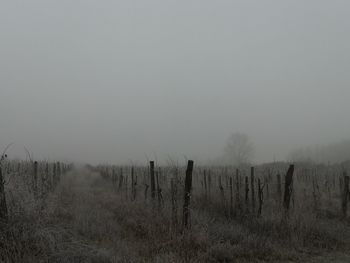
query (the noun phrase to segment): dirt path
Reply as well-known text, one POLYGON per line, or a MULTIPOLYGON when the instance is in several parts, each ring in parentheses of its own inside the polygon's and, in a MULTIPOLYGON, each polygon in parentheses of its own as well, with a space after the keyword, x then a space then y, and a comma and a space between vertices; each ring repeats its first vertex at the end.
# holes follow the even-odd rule
POLYGON ((127 242, 120 239, 120 235, 121 229, 116 219, 115 213, 113 211, 113 200, 117 197, 100 176, 84 169, 81 169, 70 173, 63 178, 54 198, 51 200, 52 204, 52 224, 56 225, 58 230, 62 232, 62 240, 57 241, 57 253, 50 258, 50 262, 131 262, 127 242))
POLYGON ((180 262, 175 256, 153 251, 160 245, 154 243, 149 237, 149 229, 143 229, 142 224, 152 227, 152 216, 141 209, 145 209, 143 201, 132 204, 125 202, 125 196, 118 194, 111 184, 103 179, 101 176, 86 169, 82 168, 71 172, 63 177, 54 197, 49 205, 52 220, 50 223, 59 229, 63 234, 61 239, 57 243, 57 253, 51 258, 49 262, 73 262, 90 263, 119 262, 124 263, 132 262, 180 262), (143 221, 146 217, 150 221, 143 221))

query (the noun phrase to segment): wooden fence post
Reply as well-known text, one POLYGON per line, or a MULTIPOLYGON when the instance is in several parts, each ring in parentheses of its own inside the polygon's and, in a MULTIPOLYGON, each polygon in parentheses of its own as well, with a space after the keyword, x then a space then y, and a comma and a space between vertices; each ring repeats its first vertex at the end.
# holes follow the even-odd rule
POLYGON ((33 164, 33 188, 34 196, 37 200, 38 196, 38 163, 36 160, 33 164))
POLYGON ((222 185, 221 174, 219 177, 219 187, 221 195, 221 199, 224 207, 224 213, 227 218, 228 216, 227 211, 226 200, 223 186, 222 185))
POLYGON ((251 167, 251 178, 250 176, 251 182, 250 181, 251 185, 251 194, 252 210, 254 213, 255 209, 255 187, 254 183, 255 185, 254 172, 254 167, 251 167))
POLYGON ((292 195, 292 185, 293 181, 294 165, 292 165, 294 164, 290 165, 286 175, 285 178, 285 183, 284 200, 284 208, 287 213, 289 211, 291 195, 292 195))
POLYGON ((155 187, 155 176, 154 165, 154 161, 150 161, 150 171, 151 187, 151 193, 152 201, 154 201, 155 197, 156 190, 155 187))
POLYGON ((160 186, 160 171, 157 171, 156 174, 156 188, 157 192, 158 208, 160 209, 162 205, 162 190, 160 186))
POLYGON ((258 212, 258 216, 261 216, 262 211, 263 199, 263 190, 264 186, 261 185, 261 182, 259 177, 258 182, 258 193, 259 203, 258 212))
POLYGON ((191 195, 192 183, 192 175, 194 162, 191 160, 189 160, 188 163, 186 172, 185 185, 184 197, 183 212, 183 216, 182 225, 183 229, 186 228, 188 228, 188 223, 190 212, 189 208, 191 195))
POLYGON ((133 202, 136 198, 136 185, 134 172, 134 168, 132 165, 131 170, 131 199, 133 202))

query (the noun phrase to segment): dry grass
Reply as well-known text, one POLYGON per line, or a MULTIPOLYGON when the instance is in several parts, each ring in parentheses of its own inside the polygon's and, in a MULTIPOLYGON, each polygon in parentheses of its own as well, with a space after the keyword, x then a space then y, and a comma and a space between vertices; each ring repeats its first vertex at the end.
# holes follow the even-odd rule
MULTIPOLYGON (((0 239, 0 258, 4 262, 119 262, 316 262, 326 258, 335 262, 349 262, 350 234, 349 222, 339 217, 337 208, 328 205, 317 211, 310 209, 313 205, 308 199, 303 202, 298 199, 288 220, 283 220, 283 215, 272 199, 264 203, 263 214, 259 217, 246 213, 230 218, 224 216, 219 196, 213 196, 210 203, 203 202, 203 196, 199 194, 193 196, 191 211, 191 230, 184 233, 174 230, 171 223, 170 205, 167 200, 170 194, 164 189, 164 204, 161 210, 144 200, 142 189, 139 189, 138 198, 134 201, 126 197, 125 191, 117 191, 115 186, 96 173, 87 170, 71 171, 64 176, 56 190, 44 200, 37 201, 22 187, 15 188, 11 186, 6 187, 10 210, 10 222, 2 225, 0 239)), ((182 189, 179 187, 179 214, 181 201, 182 189)), ((218 191, 213 189, 213 193, 218 191)))

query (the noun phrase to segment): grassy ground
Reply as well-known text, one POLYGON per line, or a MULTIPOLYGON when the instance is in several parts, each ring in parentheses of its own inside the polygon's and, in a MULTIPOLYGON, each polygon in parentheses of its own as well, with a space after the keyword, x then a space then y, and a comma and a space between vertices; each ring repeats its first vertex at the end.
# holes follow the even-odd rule
POLYGON ((289 223, 284 223, 275 215, 262 218, 248 217, 229 220, 202 209, 193 209, 191 221, 191 231, 184 235, 171 228, 167 208, 160 211, 143 200, 130 201, 124 194, 117 193, 110 183, 104 180, 98 174, 82 169, 65 175, 55 192, 43 203, 28 202, 25 207, 17 207, 11 218, 10 224, 3 227, 0 243, 3 262, 108 262, 350 262, 350 222, 335 220, 326 216, 322 217, 318 216, 305 218, 301 215, 291 218, 289 223))

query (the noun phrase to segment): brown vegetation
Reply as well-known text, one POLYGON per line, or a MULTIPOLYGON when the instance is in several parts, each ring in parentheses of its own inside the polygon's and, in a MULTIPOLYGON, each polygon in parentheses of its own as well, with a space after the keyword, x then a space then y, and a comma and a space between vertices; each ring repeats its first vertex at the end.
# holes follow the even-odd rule
POLYGON ((75 169, 69 172, 67 168, 60 172, 57 164, 38 163, 37 172, 33 163, 20 163, 4 162, 2 166, 8 216, 1 224, 0 247, 1 262, 302 262, 331 262, 349 262, 350 236, 350 224, 347 208, 349 195, 348 180, 340 166, 317 166, 309 164, 296 164, 294 170, 285 163, 263 165, 255 167, 194 167, 192 172, 191 167, 158 167, 154 164, 150 167, 104 166, 75 169), (151 199, 147 196, 151 184, 151 199), (32 182, 37 176, 38 182, 32 182))

